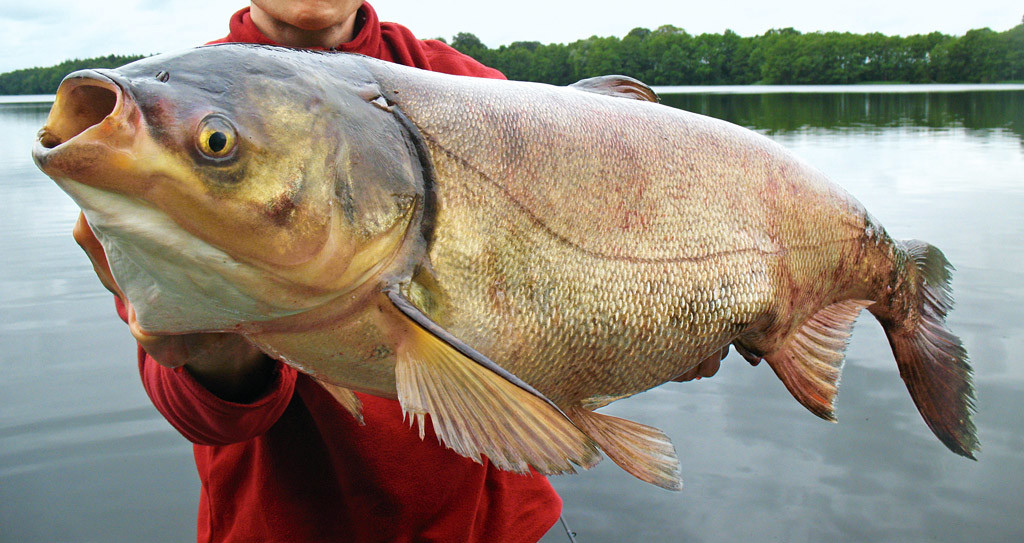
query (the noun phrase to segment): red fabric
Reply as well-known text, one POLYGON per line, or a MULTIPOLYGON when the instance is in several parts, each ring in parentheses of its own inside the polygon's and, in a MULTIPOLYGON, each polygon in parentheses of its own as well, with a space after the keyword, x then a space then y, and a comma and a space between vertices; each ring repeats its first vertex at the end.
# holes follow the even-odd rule
MULTIPOLYGON (((505 79, 504 75, 499 71, 484 65, 437 40, 418 40, 408 28, 396 23, 379 21, 376 13, 369 4, 364 3, 357 17, 358 32, 353 41, 339 44, 334 50, 361 54, 396 63, 442 73, 501 79, 505 79)), ((230 21, 228 36, 209 43, 243 42, 278 45, 263 34, 252 22, 248 8, 244 8, 233 15, 230 21)))
MULTIPOLYGON (((436 437, 428 431, 425 441, 405 423, 398 402, 360 394, 366 425, 360 426, 331 396, 307 376, 282 363, 264 396, 249 404, 224 401, 203 388, 185 369, 171 370, 154 362, 140 347, 139 364, 143 385, 156 407, 178 431, 192 442, 202 487, 198 523, 198 541, 507 542, 532 542, 541 538, 561 514, 561 501, 544 476, 521 476, 476 463, 438 445, 436 437)), ((436 40, 418 41, 409 30, 395 23, 379 23, 373 8, 364 3, 360 15, 361 27, 354 41, 340 45, 337 49, 451 74, 504 78, 500 72, 486 67, 436 40)), ((229 35, 217 42, 272 43, 252 24, 247 7, 232 16, 229 35)), ((117 304, 120 315, 127 320, 123 305, 117 304)))

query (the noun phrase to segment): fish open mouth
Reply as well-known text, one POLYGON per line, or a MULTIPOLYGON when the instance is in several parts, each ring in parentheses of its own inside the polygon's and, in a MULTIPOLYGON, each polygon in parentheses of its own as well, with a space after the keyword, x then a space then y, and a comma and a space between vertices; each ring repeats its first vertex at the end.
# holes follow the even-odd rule
POLYGON ((110 78, 96 71, 90 70, 82 70, 68 75, 58 89, 55 101, 45 125, 39 132, 39 143, 43 148, 52 149, 62 144, 117 113, 121 108, 123 93, 120 87, 110 78))

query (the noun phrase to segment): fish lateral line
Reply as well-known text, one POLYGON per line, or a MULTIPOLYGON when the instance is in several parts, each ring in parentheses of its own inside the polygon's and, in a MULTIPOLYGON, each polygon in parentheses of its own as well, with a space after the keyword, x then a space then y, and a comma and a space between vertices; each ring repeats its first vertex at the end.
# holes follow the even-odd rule
POLYGON ((618 255, 610 254, 584 247, 556 231, 511 194, 505 187, 495 181, 491 176, 463 157, 450 150, 431 134, 419 128, 414 121, 404 114, 402 116, 415 126, 423 139, 429 141, 448 156, 484 179, 488 184, 502 193, 510 203, 543 232, 559 243, 574 250, 591 257, 603 260, 639 264, 654 264, 697 263, 709 261, 715 258, 746 254, 758 254, 766 256, 773 256, 783 255, 790 251, 810 249, 824 245, 850 242, 858 240, 860 236, 854 236, 812 244, 805 244, 783 247, 773 250, 767 250, 756 247, 741 248, 729 251, 722 251, 696 256, 686 256, 666 258, 658 258, 618 255))

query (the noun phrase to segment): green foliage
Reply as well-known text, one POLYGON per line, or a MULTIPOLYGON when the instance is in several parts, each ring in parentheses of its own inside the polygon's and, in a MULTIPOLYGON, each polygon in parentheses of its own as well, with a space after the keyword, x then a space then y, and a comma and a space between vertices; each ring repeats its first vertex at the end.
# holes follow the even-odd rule
MULTIPOLYGON (((543 44, 539 42, 515 42, 491 50, 472 33, 459 33, 450 40, 454 48, 502 71, 508 78, 565 85, 584 78, 610 74, 626 74, 652 85, 789 84, 851 84, 871 82, 948 83, 1024 81, 1024 23, 1002 33, 987 28, 972 30, 958 37, 935 32, 907 37, 833 32, 802 33, 792 28, 773 29, 760 36, 742 37, 728 29, 724 33, 693 36, 677 26, 665 25, 653 30, 635 27, 623 38, 593 36, 567 44, 543 44)), ((63 76, 81 68, 115 68, 143 56, 109 56, 67 61, 52 67, 24 69, 0 74, 0 94, 54 94, 63 76)))
POLYGON ((792 28, 773 29, 760 36, 742 37, 728 29, 722 34, 689 35, 684 29, 668 25, 656 29, 634 28, 624 38, 594 36, 567 44, 541 44, 537 42, 517 42, 491 50, 471 33, 459 33, 452 41, 453 47, 503 72, 511 79, 538 81, 562 85, 584 78, 616 73, 631 76, 653 85, 784 84, 851 84, 872 82, 943 83, 987 82, 1024 80, 1024 28, 1024 24, 1004 32, 977 28, 958 38, 937 32, 909 37, 831 32, 802 33, 792 28))
POLYGON ((0 74, 0 95, 49 94, 55 93, 62 79, 69 73, 77 70, 91 68, 114 68, 145 57, 141 55, 108 55, 94 58, 69 60, 54 66, 23 69, 0 74))

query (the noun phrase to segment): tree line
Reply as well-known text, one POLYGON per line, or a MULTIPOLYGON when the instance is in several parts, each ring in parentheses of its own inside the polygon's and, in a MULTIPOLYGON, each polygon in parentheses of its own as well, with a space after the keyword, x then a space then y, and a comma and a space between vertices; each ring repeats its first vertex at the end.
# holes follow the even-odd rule
MULTIPOLYGON (((680 28, 668 24, 653 30, 635 27, 624 38, 595 36, 567 44, 522 41, 490 49, 471 33, 458 33, 451 41, 451 46, 514 79, 565 85, 584 78, 610 74, 626 74, 652 85, 836 84, 899 82, 906 83, 966 83, 1024 81, 1024 23, 1001 33, 987 28, 971 30, 961 37, 934 32, 926 35, 898 36, 828 32, 802 33, 791 28, 769 30, 760 36, 742 37, 729 30, 719 34, 692 35, 680 28)), ((140 55, 110 55, 103 57, 70 60, 51 67, 22 69, 0 75, 0 94, 53 94, 65 74, 81 68, 112 68, 144 57, 140 55)))
POLYGON ((622 38, 596 36, 566 44, 542 44, 538 42, 518 42, 490 49, 471 33, 454 35, 451 46, 506 74, 507 78, 565 85, 584 78, 616 73, 632 76, 651 85, 842 84, 895 82, 908 83, 964 83, 1024 81, 1024 23, 1002 33, 985 28, 968 31, 964 36, 952 36, 936 32, 925 35, 899 36, 829 32, 802 33, 792 28, 773 29, 760 36, 742 37, 728 29, 722 34, 691 35, 679 27, 665 25, 654 30, 635 28, 622 38))
POLYGON ((68 60, 54 66, 22 69, 0 74, 0 95, 49 94, 54 94, 63 77, 69 73, 80 69, 115 68, 130 62, 143 58, 145 55, 108 55, 94 58, 68 60))

